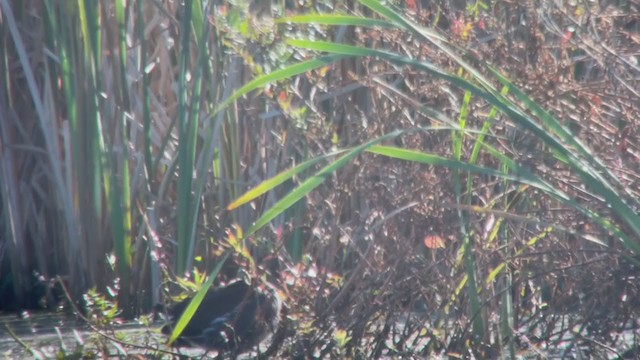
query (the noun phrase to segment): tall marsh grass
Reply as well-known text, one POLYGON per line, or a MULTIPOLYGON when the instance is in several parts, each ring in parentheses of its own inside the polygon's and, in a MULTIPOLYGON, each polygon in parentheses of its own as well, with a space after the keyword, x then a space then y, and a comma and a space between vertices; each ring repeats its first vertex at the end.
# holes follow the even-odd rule
MULTIPOLYGON (((541 10, 502 1, 474 1, 315 3, 187 1, 0 1, 2 36, 0 114, 2 226, 0 288, 20 303, 35 295, 29 290, 60 275, 78 300, 91 287, 116 295, 124 316, 140 315, 160 300, 165 279, 211 273, 207 286, 226 271, 220 258, 231 248, 248 258, 246 251, 277 251, 290 262, 289 338, 280 355, 313 354, 356 357, 421 356, 442 353, 488 357, 516 353, 526 342, 547 350, 564 346, 563 333, 598 343, 619 344, 610 336, 637 316, 635 284, 640 248, 638 149, 638 23, 635 4, 604 1, 590 5, 542 1, 541 10), (579 313, 577 323, 563 324, 560 315, 579 313), (626 299, 612 305, 603 293, 626 299)), ((585 342, 568 346, 577 351, 585 342)))

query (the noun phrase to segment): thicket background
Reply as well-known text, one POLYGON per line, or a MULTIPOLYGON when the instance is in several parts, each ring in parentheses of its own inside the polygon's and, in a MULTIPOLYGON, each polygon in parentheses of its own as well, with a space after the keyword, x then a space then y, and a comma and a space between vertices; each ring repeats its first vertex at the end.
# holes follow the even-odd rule
MULTIPOLYGON (((423 356, 444 352, 485 356, 522 351, 588 351, 592 354, 616 354, 633 347, 639 308, 638 277, 640 159, 638 122, 640 106, 640 3, 636 1, 393 1, 384 5, 412 23, 440 34, 441 39, 430 43, 411 27, 346 26, 346 19, 331 27, 317 13, 385 18, 365 2, 269 2, 77 1, 0 0, 1 47, 0 128, 1 149, 0 310, 57 303, 55 279, 60 276, 78 300, 89 288, 116 295, 124 317, 145 313, 160 299, 165 279, 211 269, 221 251, 236 244, 228 236, 249 229, 245 243, 252 252, 278 252, 288 264, 289 320, 280 355, 380 357, 384 355, 423 356), (248 204, 228 211, 228 205, 248 190, 286 170, 338 150, 351 149, 399 130, 379 145, 441 156, 454 163, 398 160, 401 156, 385 156, 383 147, 360 153, 345 164, 336 164, 337 153, 288 178, 248 204), (263 76, 320 55, 287 39, 322 40, 396 53, 407 59, 428 62, 451 78, 381 56, 336 58, 299 75, 293 69, 273 82, 263 76), (505 106, 518 107, 545 132, 566 146, 562 152, 493 103, 461 85, 482 83, 459 62, 463 58, 491 80, 496 94, 503 92, 505 106), (335 164, 315 187, 302 188, 303 199, 278 210, 267 226, 251 228, 254 222, 326 164, 335 164), (254 79, 262 79, 257 89, 223 104, 233 92, 254 79), (513 166, 532 174, 551 191, 517 181, 526 177, 513 166), (588 151, 562 137, 556 125, 568 130, 588 151), (500 83, 485 64, 489 64, 514 84, 500 83), (548 122, 533 106, 547 109, 558 123, 548 122), (308 14, 311 18, 277 22, 282 17, 308 14), (497 171, 479 175, 470 165, 497 171), (449 46, 459 59, 437 45, 438 41, 449 46), (570 203, 548 193, 565 193, 570 203), (514 85, 531 98, 517 97, 514 85)), ((222 276, 232 276, 242 257, 238 255, 222 276)))

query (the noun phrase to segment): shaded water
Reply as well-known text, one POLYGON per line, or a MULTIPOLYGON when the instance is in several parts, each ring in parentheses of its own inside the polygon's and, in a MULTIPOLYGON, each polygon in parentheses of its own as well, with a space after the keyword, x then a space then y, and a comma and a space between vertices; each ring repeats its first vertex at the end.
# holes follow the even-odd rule
MULTIPOLYGON (((25 358, 55 358, 59 355, 78 358, 84 355, 100 358, 109 357, 124 357, 135 354, 152 354, 156 350, 165 351, 170 350, 164 344, 166 338, 159 333, 159 324, 148 326, 135 322, 118 324, 113 331, 106 331, 107 336, 141 347, 139 348, 125 347, 110 339, 97 333, 83 321, 71 316, 59 313, 43 312, 34 312, 21 319, 12 313, 0 313, 0 358, 20 359, 25 358)), ((579 359, 595 358, 616 359, 623 350, 633 346, 638 337, 638 326, 633 326, 618 334, 617 346, 611 347, 601 344, 601 351, 596 356, 593 352, 576 350, 572 343, 576 340, 575 336, 560 340, 553 349, 541 347, 526 354, 520 353, 518 358, 529 359, 537 358, 560 359, 564 358, 579 359), (572 349, 564 352, 563 348, 572 349)), ((199 357, 205 352, 199 349, 180 349, 183 355, 199 357)), ((157 353, 159 357, 168 358, 161 353, 157 353)), ((246 359, 252 357, 245 354, 246 359)))
MULTIPOLYGON (((98 334, 83 321, 79 320, 72 316, 59 313, 43 312, 25 313, 24 318, 19 318, 16 314, 0 313, 0 357, 5 358, 23 358, 28 357, 55 358, 60 355, 68 356, 72 355, 91 354, 101 357, 106 354, 101 349, 105 349, 110 356, 124 356, 133 354, 128 350, 124 350, 121 346, 105 337, 98 334)), ((161 336, 155 327, 147 328, 136 322, 130 322, 117 325, 117 333, 106 332, 106 334, 118 339, 137 344, 144 344, 151 349, 165 348, 162 344, 165 339, 161 336)), ((142 350, 132 352, 146 352, 142 350)))
MULTIPOLYGON (((0 359, 12 359, 35 358, 47 359, 64 358, 129 358, 133 355, 143 354, 152 358, 170 358, 168 352, 179 353, 184 356, 196 358, 202 358, 206 351, 198 348, 170 348, 165 345, 167 339, 160 331, 161 323, 146 326, 138 322, 127 322, 115 325, 111 325, 101 334, 81 320, 73 316, 60 313, 43 312, 26 313, 22 319, 14 313, 0 313, 0 359)), ((244 354, 241 359, 255 358, 250 354, 244 354)), ((216 352, 208 352, 208 356, 216 356, 216 352)))

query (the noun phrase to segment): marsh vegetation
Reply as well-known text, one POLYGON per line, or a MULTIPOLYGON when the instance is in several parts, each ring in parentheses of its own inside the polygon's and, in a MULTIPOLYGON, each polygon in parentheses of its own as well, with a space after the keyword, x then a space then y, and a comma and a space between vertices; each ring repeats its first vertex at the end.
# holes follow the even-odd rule
MULTIPOLYGON (((623 357, 637 354, 640 281, 640 2, 611 0, 581 1, 366 0, 355 1, 80 1, 0 0, 2 39, 0 107, 0 310, 9 313, 42 308, 71 315, 96 342, 86 348, 54 343, 52 353, 62 357, 145 356, 171 357, 151 310, 156 303, 176 303, 207 285, 226 283, 238 277, 260 278, 257 260, 269 254, 283 261, 284 307, 280 328, 261 349, 278 358, 419 358, 443 356, 465 358, 623 357), (143 335, 130 336, 118 325, 133 320, 143 335)), ((42 339, 15 332, 11 339, 28 351, 43 348, 42 339)), ((3 329, 16 326, 6 319, 3 329)))

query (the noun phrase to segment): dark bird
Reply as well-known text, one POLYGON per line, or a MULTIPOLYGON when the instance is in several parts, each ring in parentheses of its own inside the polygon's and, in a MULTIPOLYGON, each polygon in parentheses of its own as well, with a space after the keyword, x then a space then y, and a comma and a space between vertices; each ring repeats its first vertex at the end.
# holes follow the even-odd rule
MULTIPOLYGON (((261 343, 269 334, 275 333, 279 325, 282 302, 278 293, 272 284, 261 280, 258 286, 251 285, 243 280, 236 280, 223 287, 213 288, 209 290, 193 316, 176 341, 175 346, 198 346, 210 351, 214 350, 221 354, 228 354, 234 357, 239 354, 251 350, 261 343)), ((169 335, 192 299, 188 298, 164 311, 170 322, 161 329, 163 333, 169 335)))

